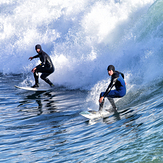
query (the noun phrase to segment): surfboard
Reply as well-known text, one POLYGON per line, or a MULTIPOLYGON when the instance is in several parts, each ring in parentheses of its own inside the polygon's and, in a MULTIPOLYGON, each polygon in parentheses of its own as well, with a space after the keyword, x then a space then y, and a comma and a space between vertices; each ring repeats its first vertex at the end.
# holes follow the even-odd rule
POLYGON ((39 88, 25 87, 20 87, 15 85, 15 87, 21 89, 31 91, 38 91, 42 92, 47 91, 52 89, 53 88, 47 89, 49 88, 39 88))
POLYGON ((109 116, 110 114, 110 112, 106 111, 95 111, 91 110, 89 111, 84 111, 80 113, 81 115, 89 119, 105 118, 109 116))

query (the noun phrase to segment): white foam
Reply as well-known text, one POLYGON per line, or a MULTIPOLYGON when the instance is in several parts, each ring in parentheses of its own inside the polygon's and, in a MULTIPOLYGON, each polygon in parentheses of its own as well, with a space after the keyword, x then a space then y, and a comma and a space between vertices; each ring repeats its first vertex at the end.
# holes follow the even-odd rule
POLYGON ((153 67, 157 70, 157 66, 158 60, 160 69, 163 67, 161 63, 161 44, 162 40, 161 36, 162 23, 159 18, 162 14, 159 7, 163 2, 152 0, 139 0, 135 1, 127 0, 120 1, 116 0, 107 1, 103 0, 92 1, 82 0, 78 1, 70 0, 51 0, 47 1, 41 0, 39 2, 31 0, 24 0, 15 2, 11 1, 0 2, 0 7, 1 11, 0 18, 0 50, 1 48, 0 72, 5 73, 29 73, 33 67, 40 62, 36 59, 29 62, 28 57, 36 55, 34 47, 38 43, 42 45, 43 50, 50 55, 56 68, 55 73, 49 77, 55 84, 64 85, 71 88, 91 89, 96 87, 99 83, 108 79, 106 68, 110 64, 114 64, 117 70, 132 75, 132 79, 128 77, 127 82, 131 84, 138 84, 142 82, 147 82, 160 74, 158 71, 151 74, 153 67), (150 21, 151 23, 146 23, 150 21))

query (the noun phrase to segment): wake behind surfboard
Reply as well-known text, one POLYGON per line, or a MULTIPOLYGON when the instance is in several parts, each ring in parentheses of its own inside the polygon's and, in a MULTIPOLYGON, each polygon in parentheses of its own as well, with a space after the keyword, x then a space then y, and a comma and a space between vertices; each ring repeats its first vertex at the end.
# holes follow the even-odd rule
POLYGON ((89 119, 94 119, 101 118, 105 118, 109 116, 110 114, 110 112, 106 111, 93 111, 89 110, 91 111, 84 111, 80 113, 81 115, 89 119))
POLYGON ((25 87, 20 87, 15 85, 15 87, 21 89, 31 91, 38 91, 42 92, 47 91, 52 89, 53 88, 47 89, 49 88, 39 88, 25 87))

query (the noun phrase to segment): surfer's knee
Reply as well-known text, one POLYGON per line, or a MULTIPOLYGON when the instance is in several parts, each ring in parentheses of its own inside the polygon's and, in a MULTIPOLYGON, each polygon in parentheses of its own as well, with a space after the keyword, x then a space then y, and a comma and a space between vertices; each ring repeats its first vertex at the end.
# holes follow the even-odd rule
POLYGON ((39 77, 43 80, 45 80, 47 75, 43 75, 43 74, 39 77))
POLYGON ((40 78, 43 80, 45 79, 41 74, 40 78))
POLYGON ((100 97, 100 98, 103 97, 104 93, 105 92, 101 92, 100 97))

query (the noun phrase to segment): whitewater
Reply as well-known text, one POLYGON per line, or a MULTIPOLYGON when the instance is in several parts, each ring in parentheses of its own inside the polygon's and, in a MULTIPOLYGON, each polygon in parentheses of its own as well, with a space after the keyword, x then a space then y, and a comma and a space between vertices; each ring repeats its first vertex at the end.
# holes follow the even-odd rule
MULTIPOLYGON (((0 162, 126 162, 163 162, 162 149, 162 129, 163 125, 162 114, 163 98, 162 91, 163 75, 162 71, 163 67, 162 57, 163 43, 163 18, 162 14, 163 0, 75 0, 41 0, 37 1, 31 0, 0 0, 0 7, 0 91, 0 111, 1 118, 0 123, 0 127, 3 132, 0 136, 2 139, 1 146, 0 162), (85 118, 80 116, 80 112, 90 109, 98 110, 98 101, 100 93, 105 91, 110 81, 107 71, 107 66, 113 64, 117 70, 124 73, 127 90, 126 96, 121 99, 115 99, 119 112, 118 117, 114 115, 106 119, 90 122, 85 118), (35 44, 40 44, 42 48, 51 58, 55 67, 55 72, 49 76, 50 80, 54 83, 56 89, 52 92, 34 94, 16 89, 13 85, 26 86, 30 86, 34 84, 34 78, 31 70, 41 62, 37 59, 30 61, 29 57, 36 55, 35 44)), ((40 80, 40 85, 44 87, 48 87, 44 81, 40 80)), ((104 108, 111 107, 107 99, 104 108)))

